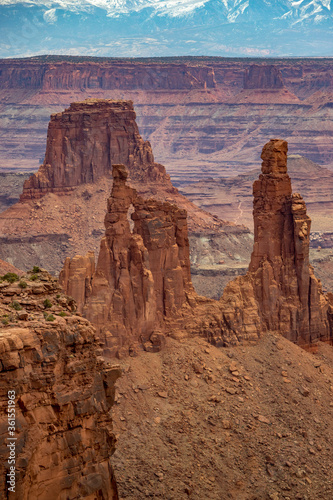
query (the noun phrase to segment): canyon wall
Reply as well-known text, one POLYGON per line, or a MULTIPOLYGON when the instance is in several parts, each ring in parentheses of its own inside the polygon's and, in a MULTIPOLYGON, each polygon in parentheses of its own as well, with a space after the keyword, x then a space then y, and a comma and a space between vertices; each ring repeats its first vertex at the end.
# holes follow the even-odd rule
POLYGON ((17 280, 4 276, 0 282, 0 315, 2 326, 0 331, 1 427, 1 477, 0 486, 1 498, 8 498, 30 500, 37 498, 44 500, 52 498, 100 498, 106 500, 118 500, 118 495, 110 460, 115 448, 115 437, 113 433, 110 410, 114 402, 115 382, 120 375, 119 367, 104 362, 100 356, 101 350, 92 325, 85 319, 75 314, 74 301, 63 294, 57 281, 46 272, 37 268, 17 280), (10 453, 15 462, 15 492, 10 491, 9 465, 10 453), (8 414, 12 416, 15 423, 9 424, 8 414), (9 397, 15 403, 8 407, 9 397))
POLYGON ((145 140, 149 140, 159 161, 166 166, 173 180, 182 183, 208 176, 216 177, 239 173, 255 166, 260 150, 257 145, 264 143, 268 137, 286 137, 291 153, 301 153, 313 161, 326 166, 333 165, 333 152, 330 138, 332 134, 332 105, 333 75, 331 59, 273 59, 189 58, 126 60, 56 57, 45 57, 20 60, 0 60, 0 103, 2 114, 0 122, 0 170, 36 170, 45 153, 45 135, 50 113, 57 113, 72 102, 92 98, 132 99, 135 103, 140 131, 145 140))

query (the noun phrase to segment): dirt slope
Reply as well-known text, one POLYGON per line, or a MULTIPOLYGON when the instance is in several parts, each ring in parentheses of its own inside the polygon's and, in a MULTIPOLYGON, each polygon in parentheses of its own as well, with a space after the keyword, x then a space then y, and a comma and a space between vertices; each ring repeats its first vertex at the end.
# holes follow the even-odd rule
POLYGON ((257 345, 219 350, 200 339, 168 340, 165 349, 157 354, 144 353, 122 362, 125 372, 118 382, 117 404, 113 411, 116 432, 118 436, 117 450, 112 460, 114 464, 121 500, 138 500, 149 498, 161 498, 165 500, 228 500, 278 500, 282 499, 327 500, 333 497, 331 457, 333 450, 333 348, 322 343, 316 356, 307 352, 279 336, 267 335, 257 345))

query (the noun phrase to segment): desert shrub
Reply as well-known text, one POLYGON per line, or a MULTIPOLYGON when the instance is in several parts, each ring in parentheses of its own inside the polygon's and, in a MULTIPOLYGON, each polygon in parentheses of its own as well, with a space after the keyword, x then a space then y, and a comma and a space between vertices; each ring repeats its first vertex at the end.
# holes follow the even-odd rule
POLYGON ((19 276, 17 274, 9 272, 10 273, 6 273, 3 277, 2 275, 2 280, 7 281, 10 283, 13 283, 19 280, 19 276))
POLYGON ((60 315, 58 316, 65 317, 67 316, 66 312, 62 311, 58 314, 60 315))
POLYGON ((39 266, 33 266, 32 272, 35 273, 39 273, 40 271, 40 270, 39 266))
POLYGON ((30 280, 35 281, 39 279, 38 275, 37 274, 33 274, 32 276, 31 274, 30 280))
POLYGON ((9 322, 7 318, 3 318, 5 319, 2 319, 2 324, 6 326, 7 324, 8 326, 9 322))
POLYGON ((22 307, 18 301, 13 301, 11 305, 11 307, 17 311, 22 310, 22 307))
POLYGON ((55 317, 51 314, 49 315, 45 318, 47 322, 48 321, 54 321, 55 319, 55 317))
POLYGON ((23 289, 27 288, 27 283, 23 280, 22 279, 19 283, 19 287, 23 289))
POLYGON ((52 307, 52 303, 49 299, 45 299, 43 305, 44 303, 44 307, 45 309, 50 308, 52 307))

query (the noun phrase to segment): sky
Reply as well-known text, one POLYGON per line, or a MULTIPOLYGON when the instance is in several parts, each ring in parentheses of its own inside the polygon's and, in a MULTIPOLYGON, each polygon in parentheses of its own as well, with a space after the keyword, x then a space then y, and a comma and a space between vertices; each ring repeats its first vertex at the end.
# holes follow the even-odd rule
POLYGON ((189 55, 252 57, 256 56, 281 57, 308 56, 327 57, 333 55, 333 18, 330 6, 331 0, 163 0, 27 0, 23 2, 16 0, 0 0, 0 57, 25 57, 44 54, 59 54, 113 57, 143 57, 189 55))

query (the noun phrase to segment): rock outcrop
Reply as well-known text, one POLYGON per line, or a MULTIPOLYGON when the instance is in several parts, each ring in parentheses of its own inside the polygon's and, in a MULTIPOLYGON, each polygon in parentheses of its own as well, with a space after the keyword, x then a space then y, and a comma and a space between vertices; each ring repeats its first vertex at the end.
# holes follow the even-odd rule
POLYGON ((109 413, 114 401, 114 384, 120 373, 119 367, 106 364, 100 356, 101 350, 92 325, 84 318, 75 314, 75 302, 63 294, 57 281, 46 272, 36 268, 19 280, 14 274, 8 274, 0 280, 0 349, 1 463, 0 497, 20 500, 60 498, 98 498, 106 500, 118 500, 118 495, 110 460, 115 448, 115 438, 109 413), (10 489, 11 481, 14 485, 14 490, 10 489))
POLYGON ((333 310, 328 297, 322 293, 321 284, 315 277, 309 262, 310 219, 307 215, 305 204, 299 194, 292 194, 290 178, 287 173, 287 142, 273 139, 262 149, 262 173, 253 186, 255 239, 251 262, 247 274, 229 283, 219 301, 209 300, 195 294, 191 282, 186 217, 186 213, 171 205, 139 197, 134 189, 126 185, 127 173, 124 165, 113 165, 114 182, 105 220, 106 234, 102 241, 96 271, 90 275, 93 268, 89 257, 68 259, 61 274, 61 281, 66 292, 73 290, 84 315, 96 325, 109 355, 119 353, 119 348, 140 342, 146 343, 158 331, 174 335, 176 330, 183 334, 204 336, 215 345, 222 346, 255 341, 267 331, 278 332, 290 340, 309 349, 315 349, 319 340, 332 342, 332 328, 333 310))
POLYGON ((136 116, 134 110, 132 101, 98 100, 92 99, 77 103, 72 103, 70 107, 61 113, 53 114, 49 124, 45 159, 38 172, 25 181, 22 194, 20 200, 38 199, 49 192, 64 194, 83 184, 95 183, 103 176, 111 177, 111 163, 124 163, 129 169, 133 181, 142 182, 161 182, 168 183, 172 186, 163 166, 155 163, 150 144, 142 140, 135 120, 136 116))
POLYGON ((285 86, 282 77, 281 72, 277 66, 264 64, 266 65, 252 65, 245 70, 244 77, 244 89, 281 89, 285 86))
POLYGON ((67 259, 63 270, 60 275, 60 281, 65 291, 77 300, 79 309, 97 328, 100 336, 105 344, 105 353, 115 354, 121 346, 140 342, 147 343, 155 333, 165 329, 165 321, 175 320, 182 308, 195 294, 191 283, 186 211, 168 203, 162 203, 152 199, 144 200, 136 191, 127 184, 127 172, 124 165, 113 165, 113 186, 105 219, 106 233, 101 242, 100 251, 95 272, 91 256, 82 257, 78 256, 71 260, 67 259))

